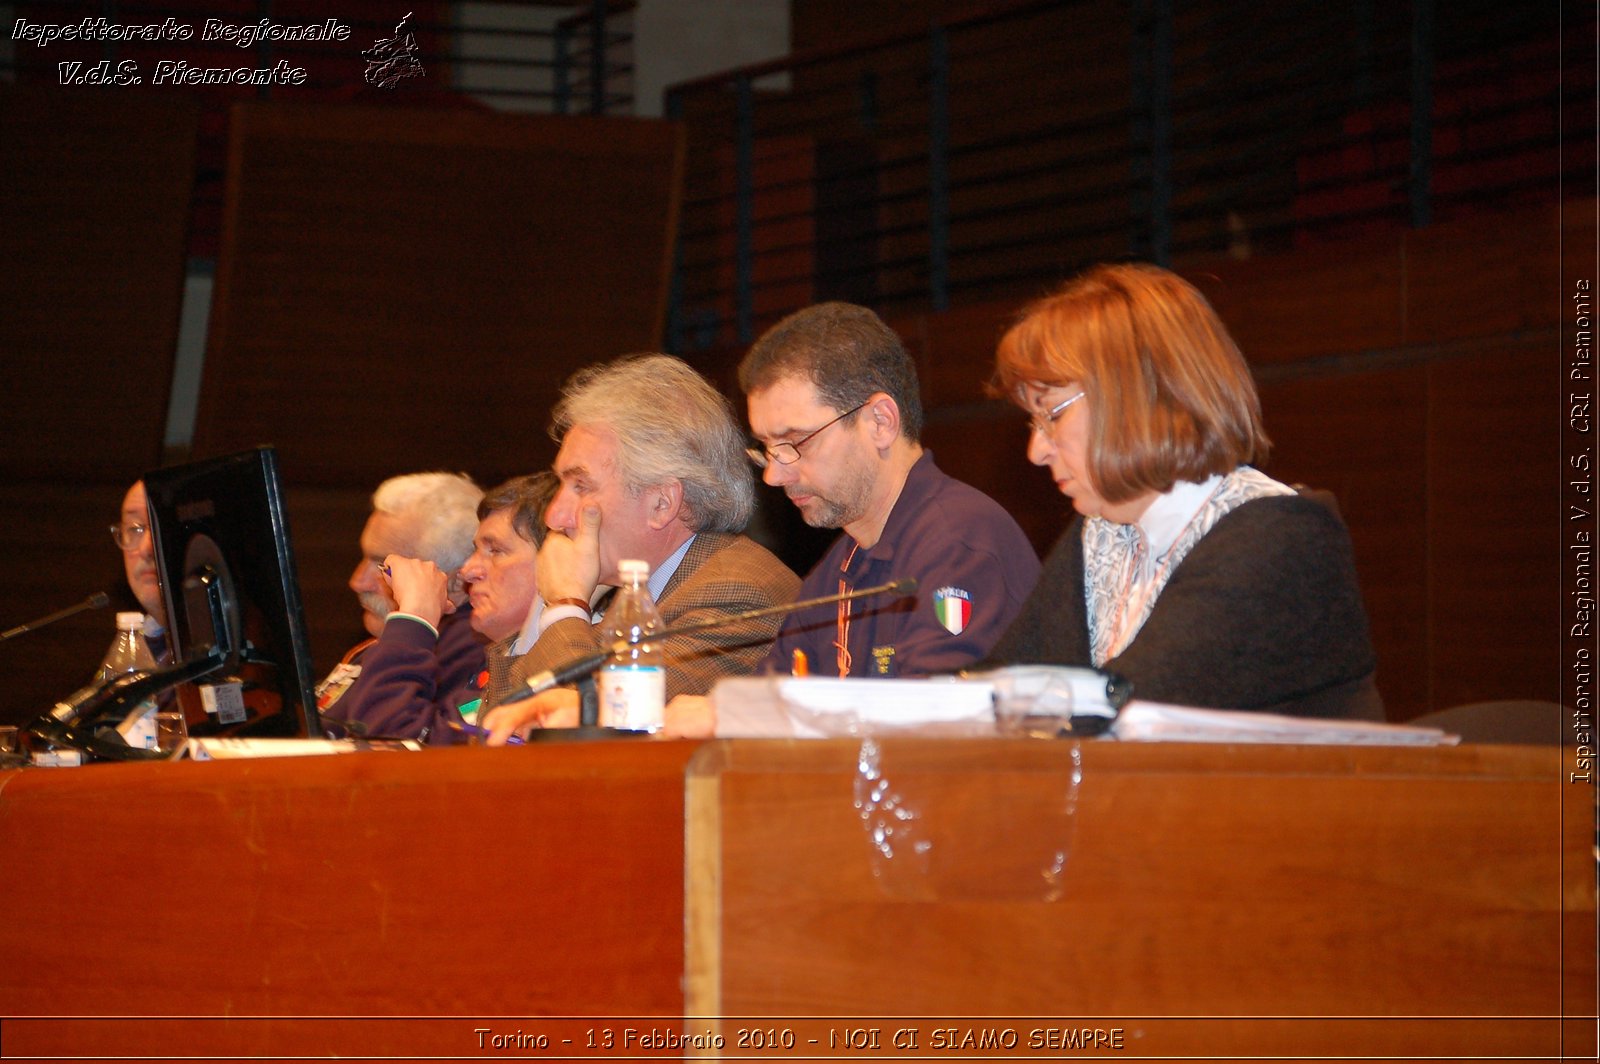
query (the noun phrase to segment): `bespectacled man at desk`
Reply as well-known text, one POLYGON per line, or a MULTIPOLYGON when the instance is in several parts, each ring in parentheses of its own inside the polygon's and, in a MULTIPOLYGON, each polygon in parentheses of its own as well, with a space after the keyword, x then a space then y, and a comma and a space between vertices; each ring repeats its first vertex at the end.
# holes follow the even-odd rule
MULTIPOLYGON (((1007 629, 1037 580, 1040 566, 1033 548, 1013 518, 986 494, 943 473, 920 441, 923 414, 916 368, 899 337, 868 308, 832 301, 803 309, 779 321, 752 346, 737 371, 754 439, 750 454, 767 484, 781 488, 811 527, 840 529, 842 534, 806 577, 797 597, 806 600, 914 577, 919 587, 913 599, 879 599, 810 608, 786 618, 760 671, 849 677, 915 677, 955 671, 982 657, 1007 629)), ((701 738, 715 731, 708 699, 679 699, 666 710, 668 733, 701 738)))
POLYGON ((134 483, 124 496, 119 521, 111 526, 112 537, 121 550, 127 583, 146 615, 142 631, 153 656, 158 663, 170 663, 170 644, 166 629, 166 614, 155 554, 155 539, 151 531, 146 489, 141 479, 134 483))
POLYGON ((145 486, 141 480, 134 483, 125 494, 118 523, 111 526, 112 537, 122 551, 127 583, 148 616, 158 626, 165 626, 165 614, 154 551, 154 540, 149 530, 150 523, 145 486))
POLYGON ((749 422, 758 445, 751 450, 767 484, 781 488, 812 527, 841 529, 842 534, 806 578, 798 597, 812 598, 912 577, 919 582, 915 600, 870 600, 800 612, 785 620, 766 663, 771 670, 789 671, 796 652, 804 655, 815 676, 911 677, 955 671, 984 655, 1016 615, 1038 577, 1039 564, 1030 543, 1012 517, 987 495, 943 473, 920 441, 923 415, 916 368, 899 337, 868 308, 833 301, 802 309, 777 323, 753 345, 739 367, 739 383, 747 398, 749 422))

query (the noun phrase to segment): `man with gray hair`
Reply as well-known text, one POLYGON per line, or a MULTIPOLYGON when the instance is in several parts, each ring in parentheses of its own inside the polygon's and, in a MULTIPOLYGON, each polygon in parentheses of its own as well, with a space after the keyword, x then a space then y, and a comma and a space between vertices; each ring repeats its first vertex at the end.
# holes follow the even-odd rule
MULTIPOLYGON (((689 365, 669 355, 634 355, 580 371, 569 380, 554 411, 551 434, 561 445, 553 468, 561 484, 545 515, 551 531, 537 557, 544 605, 540 635, 528 653, 513 663, 505 682, 492 685, 484 704, 492 707, 529 677, 600 648, 609 596, 599 590, 617 587, 619 561, 640 558, 650 565, 649 586, 667 627, 790 602, 800 581, 777 557, 741 534, 754 511, 754 479, 729 402, 689 365)), ((665 642, 667 696, 705 693, 718 677, 751 673, 777 629, 777 617, 718 627, 665 642)), ((535 699, 497 710, 495 719, 483 722, 501 737, 534 722, 564 720, 574 704, 570 694, 563 698, 535 699)))
POLYGON ((359 539, 362 557, 348 581, 361 603, 365 628, 374 638, 353 648, 317 690, 319 709, 327 720, 363 734, 451 741, 443 724, 460 719, 457 709, 484 669, 486 641, 472 628, 472 610, 459 571, 473 551, 482 491, 464 474, 430 472, 394 477, 382 483, 372 497, 373 510, 359 539))

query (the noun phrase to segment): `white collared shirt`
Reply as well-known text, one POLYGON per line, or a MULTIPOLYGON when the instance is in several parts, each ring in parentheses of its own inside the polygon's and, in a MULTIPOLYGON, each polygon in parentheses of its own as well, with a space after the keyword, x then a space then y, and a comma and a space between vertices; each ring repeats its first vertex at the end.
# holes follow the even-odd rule
POLYGON ((544 610, 544 600, 537 595, 530 607, 529 613, 510 651, 510 656, 520 656, 526 654, 537 640, 542 628, 540 623, 544 610))
POLYGON ((1215 475, 1202 482, 1179 482, 1153 500, 1135 524, 1127 525, 1097 517, 1087 519, 1083 528, 1084 590, 1090 633, 1091 659, 1097 667, 1122 653, 1138 635, 1170 577, 1189 552, 1224 515, 1245 502, 1264 496, 1294 494, 1294 490, 1245 465, 1224 476, 1215 475))
POLYGON ((1142 542, 1142 571, 1135 574, 1135 584, 1150 581, 1187 526, 1216 489, 1223 477, 1214 474, 1202 483, 1179 481, 1167 492, 1157 496, 1138 519, 1134 527, 1142 542))

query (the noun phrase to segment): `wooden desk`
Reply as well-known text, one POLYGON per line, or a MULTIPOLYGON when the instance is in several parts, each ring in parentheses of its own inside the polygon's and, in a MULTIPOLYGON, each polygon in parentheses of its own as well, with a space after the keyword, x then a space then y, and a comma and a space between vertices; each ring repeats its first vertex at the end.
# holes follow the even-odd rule
MULTIPOLYGON (((0 1015, 205 1016, 496 1016, 682 1013, 682 780, 694 743, 562 743, 496 750, 472 748, 232 762, 108 765, 0 774, 0 912, 0 1015)), ((175 1053, 176 1026, 6 1024, 5 1053, 175 1053)), ((182 1052, 354 1053, 331 1025, 243 1024, 237 1032, 210 1025, 182 1033, 182 1052)), ((359 1052, 465 1052, 474 1023, 466 1019, 432 1032, 377 1025, 359 1052)))
POLYGON ((0 1016, 101 1018, 4 1020, 6 1055, 483 1055, 475 1031, 544 1033, 558 1039, 543 1055, 658 1055, 658 1047, 621 1052, 624 1030, 706 1031, 717 1023, 676 1016, 753 1016, 720 1024, 732 1057, 740 1029, 797 1030, 796 1053, 871 1057, 827 1042, 876 1029, 885 1053, 895 1032, 917 1026, 923 1056, 937 1028, 1014 1030, 1017 1056, 1063 1056, 1027 1043, 1035 1030, 1120 1029, 1127 1055, 1594 1055, 1594 1023, 1595 997, 1594 791, 1563 782, 1556 749, 1379 750, 894 740, 868 747, 854 741, 578 744, 206 764, 104 766, 0 775, 0 1016), (585 1042, 597 1030, 619 1036, 610 1054, 585 1042))
MULTIPOLYGON (((1460 1054, 1594 1052, 1594 1019, 1563 1025, 1557 1017, 1595 1015, 1594 789, 1565 782, 1558 749, 1483 747, 1437 750, 905 741, 718 743, 699 752, 689 772, 689 1012, 702 1015, 864 1017, 856 1026, 888 1038, 910 1017, 1007 1017, 1023 1052, 1036 1027, 1122 1028, 1130 1051, 1146 1054, 1460 1054), (1504 1017, 1508 1019, 1407 1022, 1402 1017, 1504 1017)), ((930 1028, 974 1029, 993 1023, 923 1023, 919 1049, 930 1049, 930 1028)), ((823 1045, 844 1026, 835 1022, 819 1033, 823 1045)))

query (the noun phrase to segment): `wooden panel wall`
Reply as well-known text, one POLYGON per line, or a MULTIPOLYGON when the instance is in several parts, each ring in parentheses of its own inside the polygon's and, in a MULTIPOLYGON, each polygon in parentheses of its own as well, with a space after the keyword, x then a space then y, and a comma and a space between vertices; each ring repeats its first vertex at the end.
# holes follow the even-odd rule
MULTIPOLYGON (((0 183, 5 199, 0 229, 0 489, 0 630, 12 628, 103 590, 120 591, 123 608, 138 608, 123 584, 121 557, 106 531, 130 482, 160 461, 184 278, 183 245, 193 172, 197 109, 185 96, 84 88, 71 93, 4 85, 0 90, 0 183)), ((100 611, 0 644, 0 722, 31 716, 87 680, 112 637, 112 618, 100 611)))
POLYGON ((13 86, 0 88, 0 188, 5 190, 4 222, 0 226, 0 283, 5 309, 0 315, 0 381, 7 405, 0 423, 0 476, 119 480, 160 458, 183 284, 183 244, 192 178, 197 108, 183 96, 88 89, 74 95, 13 86))
POLYGON ((369 486, 392 474, 419 468, 461 468, 491 480, 541 467, 554 452, 543 429, 560 382, 577 366, 656 345, 664 315, 668 235, 673 231, 680 139, 677 127, 663 122, 334 106, 248 105, 235 110, 224 236, 194 450, 203 455, 272 441, 280 448, 286 480, 302 485, 369 486))
POLYGON ((555 451, 545 428, 562 381, 582 365, 657 346, 665 309, 668 239, 675 223, 681 149, 679 129, 668 123, 609 118, 498 115, 456 110, 404 111, 369 106, 250 105, 235 110, 224 235, 194 450, 197 455, 217 454, 271 441, 280 453, 313 654, 321 671, 363 634, 347 580, 373 488, 388 476, 425 469, 463 470, 486 486, 548 465, 555 451))

